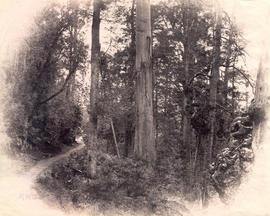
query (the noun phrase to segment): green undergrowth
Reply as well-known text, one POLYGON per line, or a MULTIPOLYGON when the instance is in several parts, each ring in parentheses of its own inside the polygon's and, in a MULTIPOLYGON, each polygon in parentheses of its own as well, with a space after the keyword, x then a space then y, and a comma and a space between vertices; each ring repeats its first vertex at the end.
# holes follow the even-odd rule
MULTIPOLYGON (((137 210, 161 215, 165 215, 172 210, 172 206, 177 209, 183 211, 188 211, 182 203, 173 203, 163 195, 169 193, 177 193, 181 190, 176 177, 168 176, 160 176, 157 169, 151 171, 146 162, 125 158, 121 159, 107 154, 101 153, 97 154, 97 176, 93 180, 87 173, 89 162, 86 149, 84 148, 73 153, 68 157, 50 167, 38 177, 37 182, 41 188, 55 197, 63 207, 71 205, 77 208, 82 208, 88 204, 98 204, 102 210, 106 209, 115 208, 137 211, 137 210)), ((177 212, 177 215, 181 215, 181 212, 177 212)))

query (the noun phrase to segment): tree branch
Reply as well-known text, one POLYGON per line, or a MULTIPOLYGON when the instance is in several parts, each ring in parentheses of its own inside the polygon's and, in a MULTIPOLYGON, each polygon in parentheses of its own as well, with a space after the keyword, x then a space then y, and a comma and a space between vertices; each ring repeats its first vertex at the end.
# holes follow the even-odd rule
POLYGON ((190 79, 189 84, 190 86, 191 84, 194 80, 195 78, 201 76, 208 77, 209 79, 209 75, 205 74, 207 73, 200 72, 196 74, 190 79))
POLYGON ((231 113, 231 111, 226 108, 218 103, 216 103, 216 107, 217 106, 225 111, 229 113, 231 113))
POLYGON ((251 82, 248 78, 242 71, 237 68, 235 68, 248 82, 252 88, 254 88, 253 84, 251 82))
POLYGON ((70 71, 66 78, 64 83, 60 90, 55 93, 46 99, 38 103, 38 105, 42 105, 42 104, 46 103, 54 98, 64 91, 68 83, 68 82, 74 73, 75 73, 78 63, 77 62, 76 67, 74 67, 72 71, 70 71))
POLYGON ((106 51, 102 53, 102 56, 105 57, 105 56, 108 52, 112 44, 112 39, 111 37, 110 42, 106 50, 104 50, 106 51))
MULTIPOLYGON (((240 73, 248 82, 251 87, 254 88, 254 86, 246 75, 245 73, 244 73, 239 69, 234 66, 228 66, 231 67, 240 73)), ((226 67, 225 65, 221 65, 221 66, 226 67)))

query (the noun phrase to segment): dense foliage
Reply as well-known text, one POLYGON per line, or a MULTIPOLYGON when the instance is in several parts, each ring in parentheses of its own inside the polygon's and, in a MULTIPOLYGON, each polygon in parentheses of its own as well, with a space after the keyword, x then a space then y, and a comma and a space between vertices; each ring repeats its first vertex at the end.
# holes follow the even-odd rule
MULTIPOLYGON (((234 118, 242 115, 249 102, 248 93, 240 91, 240 87, 253 88, 253 83, 243 66, 245 42, 239 29, 225 12, 216 13, 206 1, 176 1, 162 0, 151 6, 151 15, 153 56, 151 60, 153 71, 153 105, 157 159, 155 166, 150 168, 145 161, 137 160, 134 156, 134 143, 136 115, 136 83, 138 74, 135 68, 136 58, 136 0, 121 1, 102 1, 99 21, 105 26, 102 33, 109 33, 110 38, 105 38, 101 45, 101 51, 98 56, 99 71, 95 111, 97 126, 96 167, 97 177, 93 178, 87 171, 90 166, 89 153, 85 150, 78 152, 59 164, 39 178, 39 183, 57 196, 53 187, 58 187, 65 199, 71 194, 73 204, 78 205, 86 200, 92 201, 107 199, 111 202, 116 202, 115 197, 121 197, 122 202, 134 197, 140 203, 147 199, 146 206, 162 190, 171 192, 175 190, 193 200, 208 199, 213 190, 222 195, 229 185, 228 175, 233 176, 230 172, 216 174, 218 181, 209 179, 208 164, 216 161, 213 170, 219 170, 220 161, 228 159, 234 165, 239 160, 238 168, 245 171, 244 161, 253 161, 252 150, 236 147, 246 142, 250 143, 250 132, 236 142, 231 138, 233 132, 237 131, 234 118), (233 142, 237 149, 237 155, 221 156, 227 153, 223 149, 229 148, 233 142), (215 71, 218 76, 216 80, 212 79, 215 71), (218 86, 213 91, 213 82, 218 86), (210 98, 216 92, 214 99, 210 98)), ((15 57, 15 63, 7 66, 7 78, 10 96, 7 103, 6 114, 8 133, 12 140, 10 148, 13 152, 21 152, 35 156, 57 154, 67 145, 74 145, 76 136, 81 135, 87 140, 90 135, 86 123, 89 118, 86 111, 89 106, 88 58, 90 51, 86 42, 89 30, 87 24, 94 15, 89 3, 71 1, 66 6, 51 2, 35 20, 32 31, 18 50, 15 57)), ((250 117, 248 127, 252 126, 254 118, 250 117)), ((234 178, 239 179, 240 175, 234 178)))
POLYGON ((61 145, 70 145, 74 142, 81 121, 80 100, 75 99, 82 93, 78 94, 78 89, 81 85, 75 77, 75 74, 83 75, 87 58, 87 47, 83 41, 84 35, 82 28, 88 19, 87 11, 75 5, 71 5, 67 8, 55 3, 50 3, 36 19, 31 33, 18 50, 15 57, 16 62, 7 69, 7 79, 10 90, 10 96, 7 105, 6 113, 8 133, 12 137, 11 149, 31 153, 37 151, 54 154, 61 151, 61 145))

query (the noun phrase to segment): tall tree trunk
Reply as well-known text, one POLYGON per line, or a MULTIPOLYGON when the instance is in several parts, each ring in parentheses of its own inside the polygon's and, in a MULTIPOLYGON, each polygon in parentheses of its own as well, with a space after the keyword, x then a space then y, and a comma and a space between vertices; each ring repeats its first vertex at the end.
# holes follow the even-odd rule
POLYGON ((93 0, 93 10, 92 33, 92 39, 91 62, 91 75, 90 98, 89 116, 88 133, 88 149, 92 151, 88 151, 88 155, 90 162, 88 173, 90 177, 95 178, 96 174, 96 161, 95 150, 97 150, 97 122, 98 118, 97 113, 97 106, 98 84, 98 79, 100 72, 100 40, 99 36, 100 30, 100 16, 101 6, 102 0, 93 0))
MULTIPOLYGON (((70 0, 68 6, 69 10, 72 12, 71 21, 71 25, 69 28, 69 73, 73 73, 74 70, 77 70, 77 65, 76 65, 78 49, 77 50, 78 27, 78 2, 75 0, 70 0)), ((76 74, 74 71, 74 73, 70 79, 69 83, 67 84, 66 93, 67 100, 70 102, 74 102, 74 95, 76 78, 76 74)))
POLYGON ((136 71, 137 75, 136 92, 136 120, 135 137, 134 152, 137 157, 143 159, 147 161, 153 165, 156 159, 155 138, 154 133, 153 110, 152 93, 152 43, 151 28, 150 5, 150 0, 137 0, 136 15, 136 71))
POLYGON ((231 101, 232 105, 232 110, 231 114, 233 115, 231 115, 234 120, 235 114, 235 104, 236 106, 235 99, 235 81, 236 73, 233 68, 232 75, 232 103, 231 101))
POLYGON ((98 79, 100 72, 100 40, 99 36, 100 30, 100 22, 101 0, 94 0, 93 3, 93 9, 92 34, 92 40, 91 61, 91 77, 90 98, 89 119, 89 134, 88 145, 93 147, 96 145, 97 137, 97 107, 98 83, 98 79))
MULTIPOLYGON (((183 105, 184 109, 183 124, 183 142, 185 146, 186 152, 186 179, 189 183, 192 177, 192 162, 191 139, 192 135, 191 120, 191 114, 190 109, 192 97, 192 93, 189 85, 190 75, 190 47, 189 34, 190 24, 189 19, 190 11, 189 7, 190 3, 189 0, 185 0, 187 1, 184 1, 183 24, 185 38, 184 41, 184 51, 183 55, 184 73, 185 82, 184 85, 184 96, 183 105)), ((189 190, 189 187, 186 187, 187 190, 189 190)))
MULTIPOLYGON (((185 86, 184 93, 184 101, 183 105, 184 109, 183 124, 183 142, 185 146, 186 152, 186 167, 187 171, 186 173, 187 181, 190 182, 190 178, 192 174, 191 171, 191 135, 192 131, 191 124, 191 116, 190 112, 191 98, 191 93, 189 87, 190 86, 185 86)), ((185 70, 185 79, 188 80, 189 78, 189 66, 188 59, 186 56, 184 62, 185 67, 184 72, 185 70)))
POLYGON ((220 58, 221 37, 221 18, 219 14, 217 16, 217 20, 215 34, 215 38, 214 57, 213 64, 211 72, 210 85, 210 100, 209 102, 210 106, 210 110, 209 114, 210 118, 210 136, 209 157, 209 161, 211 160, 212 156, 212 150, 214 146, 215 142, 216 133, 215 128, 216 130, 216 114, 217 94, 217 87, 219 79, 220 58))
MULTIPOLYGON (((228 86, 230 79, 230 66, 233 60, 231 60, 232 54, 232 41, 233 31, 234 30, 230 29, 229 38, 226 57, 225 65, 224 78, 223 92, 224 102, 224 106, 227 107, 228 105, 228 86)), ((225 135, 223 136, 225 137, 229 136, 229 130, 231 121, 230 116, 231 118, 231 114, 229 113, 225 113, 226 117, 224 123, 225 135)))
MULTIPOLYGON (((221 38, 221 19, 220 14, 218 11, 215 29, 214 43, 215 41, 213 52, 214 50, 214 56, 212 68, 211 72, 210 85, 210 95, 209 102, 210 108, 209 112, 210 122, 209 145, 210 146, 205 146, 206 150, 205 149, 204 169, 207 170, 208 164, 211 162, 212 158, 213 146, 214 148, 216 137, 216 116, 217 94, 217 87, 219 79, 220 58, 221 38)), ((208 182, 206 178, 206 176, 203 184, 202 187, 202 198, 203 204, 205 207, 208 203, 208 193, 207 188, 208 182)))
POLYGON ((229 39, 229 44, 228 44, 225 65, 224 77, 224 81, 223 92, 225 105, 227 105, 228 95, 228 87, 229 77, 229 73, 230 63, 231 63, 230 59, 232 55, 232 34, 233 34, 232 30, 230 30, 229 39))
POLYGON ((132 3, 130 19, 131 33, 131 38, 129 58, 129 62, 131 62, 130 68, 129 71, 128 84, 127 88, 130 88, 129 97, 128 99, 130 104, 130 108, 126 116, 125 131, 125 156, 128 157, 130 148, 131 148, 133 139, 134 137, 133 123, 133 119, 134 113, 132 108, 134 103, 134 87, 135 59, 136 48, 135 47, 136 34, 135 23, 135 9, 136 11, 135 4, 135 0, 133 0, 132 3))

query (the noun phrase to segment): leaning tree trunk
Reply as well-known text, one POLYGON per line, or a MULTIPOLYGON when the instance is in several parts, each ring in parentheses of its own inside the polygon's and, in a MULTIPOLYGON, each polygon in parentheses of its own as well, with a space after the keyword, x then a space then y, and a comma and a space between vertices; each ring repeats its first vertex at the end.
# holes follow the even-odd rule
POLYGON ((136 71, 137 75, 136 92, 136 120, 135 135, 134 152, 137 157, 145 160, 154 165, 156 158, 155 140, 154 131, 153 112, 152 93, 152 43, 151 28, 150 5, 150 0, 137 0, 136 3, 137 7, 136 8, 136 71))
POLYGON ((100 18, 101 4, 101 0, 93 0, 93 10, 92 33, 92 39, 91 62, 91 75, 90 98, 89 116, 88 133, 88 148, 92 152, 88 154, 91 162, 89 168, 89 173, 90 177, 95 177, 96 173, 96 162, 95 153, 94 153, 97 148, 97 107, 98 83, 98 79, 100 72, 100 41, 99 37, 100 27, 100 18))

